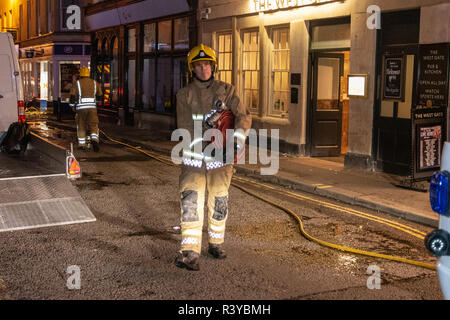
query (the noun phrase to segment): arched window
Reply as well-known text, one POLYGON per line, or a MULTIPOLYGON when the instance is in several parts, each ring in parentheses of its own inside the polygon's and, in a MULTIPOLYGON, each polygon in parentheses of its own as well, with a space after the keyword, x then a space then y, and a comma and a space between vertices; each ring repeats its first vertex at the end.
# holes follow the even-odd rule
POLYGON ((119 88, 119 42, 117 38, 118 37, 113 37, 111 41, 112 54, 111 55, 112 58, 111 63, 111 105, 116 107, 119 103, 119 98, 118 94, 119 88))
POLYGON ((101 55, 103 56, 107 56, 108 54, 108 42, 107 38, 104 38, 102 42, 102 46, 101 55))

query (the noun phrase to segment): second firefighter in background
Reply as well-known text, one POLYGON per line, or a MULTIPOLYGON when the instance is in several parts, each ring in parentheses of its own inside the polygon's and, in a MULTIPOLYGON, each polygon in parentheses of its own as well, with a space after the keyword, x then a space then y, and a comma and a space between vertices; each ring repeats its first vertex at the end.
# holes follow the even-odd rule
POLYGON ((99 130, 98 126, 99 122, 97 113, 96 102, 96 97, 102 95, 102 92, 100 84, 94 80, 90 78, 90 73, 89 68, 83 66, 80 70, 80 79, 74 83, 71 91, 70 104, 76 108, 76 114, 75 118, 77 126, 78 148, 83 149, 86 147, 87 137, 88 133, 95 152, 99 152, 99 130))
MULTIPOLYGON (((175 261, 176 266, 190 270, 199 270, 199 260, 201 249, 205 199, 208 212, 208 253, 219 260, 226 257, 223 247, 226 223, 228 216, 228 192, 233 172, 233 164, 228 164, 215 158, 207 157, 202 153, 198 154, 191 150, 183 154, 183 163, 179 180, 179 187, 181 202, 181 231, 182 235, 181 248, 175 261)), ((245 133, 251 126, 251 116, 248 110, 241 102, 233 85, 214 79, 214 73, 217 69, 217 62, 215 53, 213 49, 201 44, 190 51, 188 55, 188 67, 194 79, 177 93, 177 127, 189 130, 191 137, 194 137, 194 123, 201 124, 205 129, 206 116, 211 114, 212 109, 222 106, 229 113, 226 122, 235 131, 234 139, 240 139, 239 144, 245 146, 245 133), (231 117, 235 121, 229 121, 231 117)), ((192 146, 198 143, 206 143, 203 141, 193 141, 192 146)), ((219 122, 218 129, 224 131, 225 127, 221 128, 219 122)))

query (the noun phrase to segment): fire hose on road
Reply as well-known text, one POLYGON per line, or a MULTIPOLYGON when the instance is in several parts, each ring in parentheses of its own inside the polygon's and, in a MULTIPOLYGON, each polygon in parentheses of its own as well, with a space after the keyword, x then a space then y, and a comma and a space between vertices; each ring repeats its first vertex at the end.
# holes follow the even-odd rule
MULTIPOLYGON (((377 253, 334 244, 317 238, 307 233, 304 228, 303 221, 297 213, 284 206, 257 194, 237 183, 235 181, 250 183, 259 186, 277 190, 265 184, 257 183, 253 181, 241 178, 234 177, 231 185, 246 193, 271 205, 289 214, 298 222, 301 235, 307 239, 316 243, 322 246, 345 252, 366 256, 404 263, 429 269, 436 270, 436 265, 395 256, 377 253)), ((284 192, 285 195, 315 202, 332 209, 351 214, 380 223, 384 224, 402 231, 422 240, 425 238, 426 233, 391 220, 381 218, 358 211, 339 206, 329 203, 289 192, 287 193, 284 192)), ((99 131, 110 141, 130 148, 144 154, 153 159, 170 166, 177 166, 167 157, 156 154, 117 140, 112 138, 102 130, 99 131)))

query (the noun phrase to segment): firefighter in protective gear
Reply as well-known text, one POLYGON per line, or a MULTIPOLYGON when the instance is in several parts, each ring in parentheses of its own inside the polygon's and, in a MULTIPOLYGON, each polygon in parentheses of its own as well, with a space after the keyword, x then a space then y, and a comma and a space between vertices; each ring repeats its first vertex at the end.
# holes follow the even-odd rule
POLYGON ((82 67, 80 70, 80 78, 74 85, 71 90, 70 105, 76 109, 76 116, 75 118, 77 126, 78 148, 84 150, 86 145, 86 140, 87 134, 88 132, 95 152, 99 152, 99 133, 98 122, 99 124, 96 105, 96 96, 101 96, 102 92, 100 84, 94 80, 90 78, 90 70, 86 67, 82 67))
MULTIPOLYGON (((181 203, 181 248, 175 260, 176 266, 190 270, 199 270, 199 259, 201 251, 202 230, 203 224, 205 199, 207 206, 209 254, 218 259, 226 258, 226 254, 223 247, 226 223, 228 216, 228 191, 232 176, 233 164, 222 162, 210 157, 206 157, 201 153, 190 152, 187 158, 183 152, 183 163, 179 180, 179 187, 181 203)), ((193 79, 189 84, 177 93, 177 126, 188 130, 194 138, 194 127, 201 123, 204 131, 206 116, 212 114, 211 110, 216 107, 219 101, 224 105, 229 113, 225 123, 235 130, 235 137, 240 140, 240 145, 244 145, 245 139, 245 133, 251 126, 251 116, 248 110, 241 102, 232 85, 214 79, 214 73, 218 67, 214 50, 201 44, 190 51, 188 55, 188 66, 193 79), (231 115, 234 121, 229 121, 231 115)), ((216 121, 215 128, 223 131, 223 127, 218 126, 216 121)), ((196 143, 195 138, 191 145, 196 143)))

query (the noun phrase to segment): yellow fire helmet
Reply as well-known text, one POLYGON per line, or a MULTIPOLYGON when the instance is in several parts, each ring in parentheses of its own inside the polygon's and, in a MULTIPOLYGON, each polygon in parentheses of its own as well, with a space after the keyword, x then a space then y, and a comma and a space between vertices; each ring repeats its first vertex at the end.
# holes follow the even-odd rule
POLYGON ((79 72, 80 72, 80 77, 90 77, 90 71, 88 67, 85 66, 81 68, 79 72))
POLYGON ((192 74, 193 70, 194 69, 192 64, 197 61, 212 61, 213 63, 213 68, 212 73, 216 72, 217 66, 217 60, 216 55, 214 50, 206 45, 201 44, 197 46, 193 48, 192 48, 188 54, 187 61, 188 59, 188 67, 191 74, 192 74))

